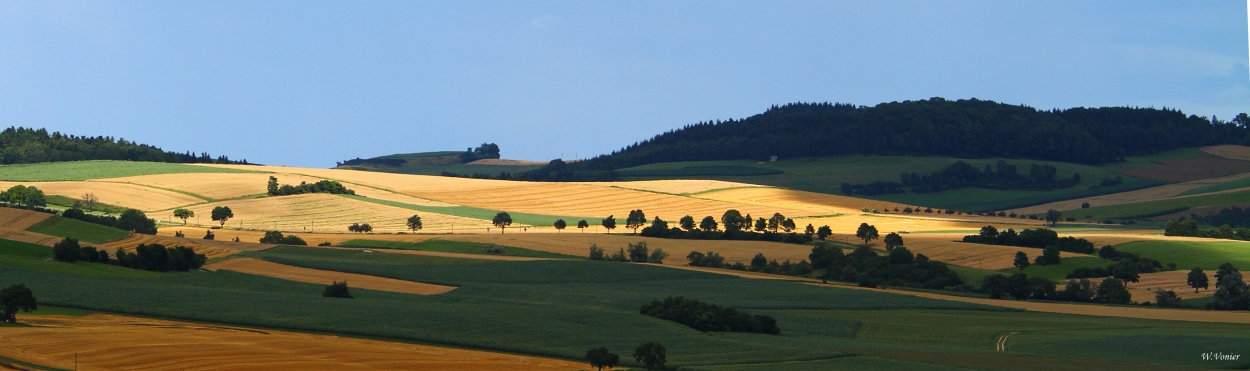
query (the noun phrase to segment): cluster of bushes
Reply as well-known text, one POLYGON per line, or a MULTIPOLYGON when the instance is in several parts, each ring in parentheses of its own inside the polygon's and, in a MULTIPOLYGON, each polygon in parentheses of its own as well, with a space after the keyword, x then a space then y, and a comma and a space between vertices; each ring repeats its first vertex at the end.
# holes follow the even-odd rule
POLYGON ((1193 220, 1185 220, 1181 221, 1170 221, 1165 224, 1165 236, 1182 236, 1238 240, 1250 240, 1250 228, 1234 228, 1226 224, 1218 228, 1200 228, 1197 221, 1193 220))
POLYGON ((494 143, 483 143, 476 148, 468 148, 465 152, 461 153, 460 158, 461 163, 467 163, 482 159, 499 159, 501 155, 499 146, 494 143))
POLYGON ((348 227, 348 231, 355 233, 370 233, 373 231, 373 227, 367 223, 360 224, 362 223, 354 223, 348 227))
POLYGON ((501 255, 506 253, 505 249, 504 247, 492 244, 488 244, 483 247, 483 253, 488 254, 494 254, 501 255))
MULTIPOLYGON (((1163 269, 1163 265, 1157 259, 1145 258, 1133 253, 1117 251, 1113 246, 1105 245, 1099 251, 1098 257, 1116 262, 1104 268, 1078 268, 1068 275, 1067 278, 1089 278, 1114 277, 1129 282, 1138 282, 1139 274, 1146 273, 1154 273, 1163 269)), ((1169 269, 1174 269, 1176 264, 1169 264, 1169 269)))
POLYGON ((355 195, 354 191, 345 187, 337 181, 323 180, 310 184, 302 181, 298 186, 286 185, 279 185, 276 177, 270 176, 267 186, 268 195, 275 196, 294 195, 312 193, 346 194, 351 195, 355 195))
POLYGON ((903 246, 897 246, 890 249, 886 255, 879 255, 866 245, 856 249, 850 254, 845 254, 840 247, 832 246, 815 246, 809 255, 813 269, 825 269, 822 279, 857 283, 866 287, 875 287, 881 284, 900 287, 913 287, 929 289, 943 289, 964 284, 957 274, 943 263, 931 260, 923 254, 914 254, 903 246))
POLYGON ((629 250, 622 248, 615 252, 609 254, 603 249, 594 244, 589 247, 589 260, 644 263, 662 264, 664 259, 670 255, 662 249, 649 250, 645 241, 641 241, 635 244, 627 244, 629 250))
POLYGON ((1132 302, 1131 294, 1127 289, 1123 280, 1115 278, 1108 278, 1104 280, 1095 288, 1089 279, 1069 280, 1062 291, 1058 291, 1055 282, 1039 277, 1030 278, 1025 273, 1017 273, 1010 276, 999 274, 985 276, 982 280, 980 290, 994 299, 1001 299, 1004 295, 1008 295, 1017 300, 1029 300, 1027 299, 1115 304, 1128 304, 1132 302))
MULTIPOLYGON (((638 363, 644 365, 647 370, 651 370, 654 368, 665 369, 664 365, 667 361, 667 350, 662 344, 653 342, 647 342, 638 346, 633 353, 633 359, 638 363)), ((619 366, 620 360, 619 355, 611 352, 605 347, 601 347, 588 350, 584 358, 591 366, 599 371, 602 371, 605 367, 610 369, 619 366)))
POLYGON ((1018 233, 1011 229, 1000 233, 994 226, 984 226, 977 235, 970 235, 963 237, 962 242, 998 245, 1038 248, 1054 247, 1060 251, 1088 254, 1094 252, 1094 247, 1092 243, 1082 238, 1066 237, 1061 238, 1052 230, 1044 228, 1030 229, 1024 229, 1018 233))
POLYGON ((46 206, 47 199, 44 193, 36 187, 29 187, 22 185, 16 185, 0 193, 0 200, 12 204, 30 207, 41 207, 46 206))
POLYGON ((147 217, 144 212, 134 209, 128 209, 122 213, 119 217, 107 216, 101 216, 89 214, 78 208, 70 208, 61 213, 62 217, 74 219, 124 230, 135 233, 155 235, 157 232, 156 221, 147 217))
POLYGON ((207 259, 204 254, 195 253, 193 249, 183 246, 168 248, 160 244, 141 244, 135 247, 135 252, 129 252, 124 248, 118 248, 111 260, 107 251, 99 250, 93 247, 82 247, 77 239, 67 238, 54 245, 53 250, 54 260, 65 262, 84 261, 118 265, 124 267, 152 271, 186 271, 199 268, 204 265, 207 259))
POLYGON ((284 236, 280 231, 267 231, 259 242, 265 244, 297 245, 306 246, 307 244, 304 240, 294 235, 284 236))
POLYGON ((639 310, 641 314, 682 324, 694 329, 704 332, 739 332, 778 335, 780 330, 773 317, 765 315, 752 315, 742 312, 730 307, 724 307, 678 296, 671 296, 663 300, 655 300, 642 306, 639 310))
POLYGON ((326 286, 322 295, 323 297, 338 298, 346 298, 350 299, 355 298, 350 293, 348 286, 346 281, 335 281, 331 284, 326 286))
POLYGON ((1235 206, 1221 209, 1218 213, 1209 213, 1206 215, 1200 216, 1192 213, 1190 219, 1206 225, 1227 225, 1236 228, 1250 227, 1250 209, 1245 209, 1235 206))
POLYGON ((941 170, 924 175, 914 172, 900 174, 902 184, 909 187, 913 193, 929 193, 969 187, 1006 190, 1047 190, 1069 188, 1080 183, 1080 174, 1074 174, 1070 179, 1056 179, 1057 170, 1054 166, 1034 164, 1030 166, 1029 175, 1025 176, 1018 173, 1016 165, 999 160, 995 166, 985 165, 983 171, 962 161, 959 161, 941 170))

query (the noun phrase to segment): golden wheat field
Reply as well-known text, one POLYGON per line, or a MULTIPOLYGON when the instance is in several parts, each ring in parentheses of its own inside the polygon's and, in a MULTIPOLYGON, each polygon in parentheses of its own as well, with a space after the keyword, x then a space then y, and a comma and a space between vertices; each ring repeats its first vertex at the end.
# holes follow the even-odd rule
MULTIPOLYGON (((227 227, 260 230, 276 230, 295 233, 311 233, 317 231, 346 232, 348 226, 354 223, 368 223, 378 232, 393 232, 406 231, 405 221, 412 215, 418 214, 422 217, 425 231, 448 231, 453 227, 463 229, 484 229, 491 226, 491 221, 426 212, 422 212, 366 202, 329 194, 306 194, 298 195, 227 201, 189 207, 198 217, 190 219, 189 223, 207 226, 217 224, 210 219, 213 207, 222 206, 230 207, 235 217, 228 221, 227 227)), ((168 219, 169 215, 158 215, 162 220, 168 219)))
MULTIPOLYGON (((1214 295, 1215 287, 1214 272, 1206 271, 1210 285, 1208 289, 1200 290, 1195 290, 1187 284, 1189 270, 1175 270, 1141 274, 1137 283, 1130 282, 1127 286, 1134 300, 1142 302, 1155 300, 1155 290, 1160 289, 1173 291, 1183 299, 1207 297, 1214 295)), ((1099 284, 1105 279, 1090 279, 1095 286, 1099 284)), ((1250 274, 1242 272, 1243 279, 1250 278, 1250 274)))
POLYGON ((5 340, 0 346, 0 355, 65 370, 75 369, 75 358, 78 370, 330 370, 370 370, 387 369, 467 371, 472 370, 576 370, 584 368, 584 364, 552 359, 422 345, 290 332, 265 330, 99 314, 78 317, 64 316, 21 316, 21 320, 30 326, 0 326, 0 334, 5 340))
POLYGON ((441 294, 455 289, 456 287, 422 283, 367 275, 322 270, 290 266, 251 258, 235 258, 221 261, 207 265, 203 268, 210 270, 226 270, 293 281, 317 284, 328 284, 340 281, 347 281, 351 287, 423 295, 430 295, 441 294))
POLYGON ((87 193, 92 193, 98 198, 98 202, 113 205, 123 206, 144 211, 154 211, 205 202, 201 199, 183 194, 139 185, 84 181, 67 181, 63 182, 0 182, 0 187, 6 189, 15 185, 35 186, 47 194, 64 196, 73 199, 80 199, 87 193))
POLYGON ((315 182, 322 179, 297 175, 257 173, 182 173, 180 174, 163 174, 103 179, 98 182, 138 184, 156 188, 171 189, 198 195, 209 199, 220 200, 263 194, 267 192, 267 183, 270 176, 277 176, 281 184, 298 184, 302 182, 315 182))
POLYGON ((183 238, 168 236, 137 234, 133 234, 129 237, 119 240, 104 243, 98 245, 112 252, 118 248, 132 249, 141 244, 160 244, 168 247, 183 246, 191 248, 200 254, 204 254, 210 259, 220 258, 232 255, 242 251, 259 251, 275 247, 277 245, 256 243, 259 238, 247 242, 252 243, 232 242, 225 240, 202 240, 203 232, 196 234, 188 234, 191 238, 183 238))
POLYGON ((901 209, 910 206, 891 202, 872 200, 768 187, 756 187, 754 188, 740 188, 726 189, 700 193, 693 196, 698 198, 736 203, 801 210, 816 215, 823 215, 839 213, 863 213, 862 208, 867 207, 871 209, 897 208, 901 209))

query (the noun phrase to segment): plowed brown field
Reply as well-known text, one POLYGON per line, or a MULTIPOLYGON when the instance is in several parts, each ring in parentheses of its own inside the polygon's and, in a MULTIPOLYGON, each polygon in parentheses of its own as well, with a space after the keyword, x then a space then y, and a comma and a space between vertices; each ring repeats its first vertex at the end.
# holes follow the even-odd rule
POLYGON ((153 211, 206 202, 198 198, 174 192, 131 184, 110 183, 87 181, 68 181, 64 182, 0 182, 0 188, 6 189, 19 184, 36 187, 48 194, 64 196, 73 199, 80 199, 85 193, 94 193, 100 203, 127 207, 147 211, 153 211))
POLYGON ((0 208, 0 227, 9 228, 19 230, 25 230, 52 217, 52 214, 11 208, 0 208))
POLYGON ((0 355, 50 367, 69 370, 74 368, 76 357, 79 370, 344 370, 445 370, 449 371, 490 370, 576 370, 586 368, 585 364, 551 359, 413 344, 278 331, 262 330, 98 314, 79 317, 57 316, 21 316, 21 321, 32 326, 0 326, 0 334, 6 341, 0 343, 0 355))
POLYGON ((1170 182, 1181 182, 1219 177, 1250 172, 1250 161, 1235 160, 1203 153, 1193 156, 1176 159, 1157 161, 1161 165, 1117 171, 1125 175, 1143 179, 1152 179, 1170 182))
POLYGON ((321 270, 298 267, 249 258, 235 258, 217 262, 203 267, 209 270, 227 270, 293 281, 320 284, 328 284, 338 281, 347 281, 350 287, 357 287, 366 289, 424 295, 431 295, 444 293, 455 289, 455 287, 422 283, 367 275, 321 270))

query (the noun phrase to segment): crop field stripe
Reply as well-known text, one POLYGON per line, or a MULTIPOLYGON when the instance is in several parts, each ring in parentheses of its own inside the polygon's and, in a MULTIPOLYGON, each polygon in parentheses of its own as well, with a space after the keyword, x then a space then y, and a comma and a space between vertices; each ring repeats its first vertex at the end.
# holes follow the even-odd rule
POLYGON ((29 228, 27 231, 64 238, 74 238, 86 242, 99 244, 122 239, 130 236, 131 232, 73 219, 55 216, 29 228))
POLYGON ((1227 192, 1192 196, 1180 197, 1161 200, 1148 201, 1064 211, 1065 215, 1074 216, 1079 219, 1086 215, 1091 216, 1095 219, 1113 219, 1136 215, 1146 215, 1184 207, 1192 208, 1217 205, 1250 203, 1250 190, 1236 190, 1227 192))
POLYGON ((0 166, 0 180, 13 181, 76 181, 156 174, 194 173, 222 173, 259 172, 252 169, 246 169, 197 166, 185 164, 146 162, 106 161, 86 161, 7 165, 0 166))
MULTIPOLYGON (((339 196, 361 201, 419 211, 423 211, 472 218, 490 221, 500 210, 495 210, 466 206, 441 207, 416 205, 394 201, 382 200, 359 196, 344 195, 339 196)), ((558 219, 564 219, 571 227, 575 227, 578 220, 586 220, 594 225, 602 218, 566 216, 557 216, 515 212, 507 211, 515 224, 523 224, 538 227, 545 227, 550 226, 558 219)))

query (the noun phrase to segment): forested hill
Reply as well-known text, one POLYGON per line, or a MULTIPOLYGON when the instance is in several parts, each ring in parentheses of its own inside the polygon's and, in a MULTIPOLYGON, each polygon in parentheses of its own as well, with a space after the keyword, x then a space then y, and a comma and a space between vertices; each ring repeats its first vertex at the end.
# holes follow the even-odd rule
POLYGON ((9 127, 0 133, 0 164, 14 164, 90 160, 118 160, 177 163, 212 163, 247 164, 247 160, 233 161, 224 155, 214 158, 205 152, 200 154, 167 152, 157 147, 109 137, 88 137, 67 135, 56 132, 50 133, 44 129, 34 129, 18 127, 9 127))
POLYGON ((1077 108, 1049 111, 976 99, 955 101, 933 98, 928 100, 885 103, 872 107, 843 104, 788 104, 745 119, 698 123, 665 133, 615 152, 569 166, 575 170, 611 170, 653 163, 687 161, 751 159, 764 161, 775 155, 783 158, 861 154, 888 155, 936 155, 968 158, 1001 157, 1097 164, 1119 161, 1126 156, 1152 154, 1177 148, 1222 144, 1249 144, 1250 119, 1243 113, 1231 122, 1186 115, 1177 110, 1167 109, 1113 107, 1101 108, 1077 108))

